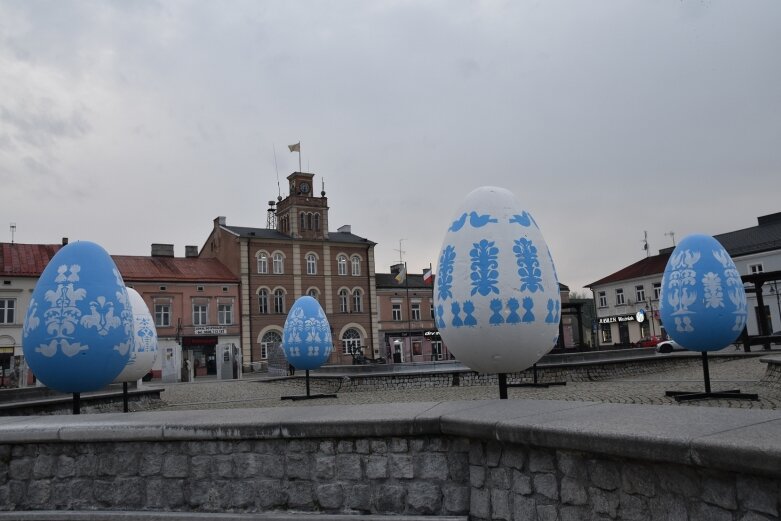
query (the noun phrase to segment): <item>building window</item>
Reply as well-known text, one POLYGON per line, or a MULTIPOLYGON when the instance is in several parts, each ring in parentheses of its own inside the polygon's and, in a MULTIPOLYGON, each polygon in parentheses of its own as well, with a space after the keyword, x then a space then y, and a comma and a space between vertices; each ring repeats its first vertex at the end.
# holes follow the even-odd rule
POLYGON ((283 289, 276 289, 274 292, 274 312, 278 314, 286 313, 285 306, 285 293, 283 289))
POLYGON ((748 273, 750 274, 754 274, 763 273, 763 266, 760 262, 756 264, 749 264, 748 267, 748 273))
POLYGON ((261 288, 258 293, 259 311, 260 314, 269 314, 269 294, 267 289, 261 288))
POLYGON ((653 284, 653 298, 658 301, 660 299, 661 291, 661 282, 656 282, 654 283, 653 284))
POLYGON ((610 324, 601 324, 601 339, 602 343, 612 343, 612 332, 610 324))
POLYGON ((317 275, 317 257, 313 254, 309 254, 306 258, 306 269, 307 275, 317 275))
POLYGON ((359 313, 363 311, 362 300, 362 291, 359 289, 355 289, 353 292, 353 312, 359 312, 359 313))
POLYGON ((218 325, 232 325, 233 321, 232 316, 233 305, 229 303, 218 304, 218 325))
POLYGON ((599 291, 598 294, 598 307, 601 308, 606 308, 607 306, 607 301, 606 292, 604 291, 599 291))
POLYGON ((342 337, 343 351, 344 354, 352 354, 361 352, 361 335, 355 328, 351 328, 346 330, 342 337))
POLYGON ((392 304, 392 320, 397 321, 401 321, 402 319, 401 304, 392 304))
POLYGON ((420 303, 412 303, 411 306, 411 319, 415 321, 419 321, 421 320, 421 316, 420 303))
POLYGON ((312 213, 308 213, 307 216, 307 226, 309 230, 312 230, 313 228, 313 215, 312 213))
POLYGON ((320 229, 320 215, 317 213, 315 213, 314 216, 314 229, 317 231, 321 230, 320 229))
POLYGON ((341 313, 346 313, 349 311, 348 304, 348 291, 345 289, 341 289, 338 294, 339 296, 339 304, 341 313))
POLYGON ((360 276, 361 272, 360 265, 360 259, 358 256, 354 256, 351 258, 352 270, 352 275, 355 276, 360 276))
POLYGON ((266 252, 259 252, 257 255, 257 274, 268 274, 268 256, 266 252))
POLYGON ((300 215, 300 230, 302 233, 305 229, 305 224, 306 218, 304 213, 302 212, 300 215))
POLYGON ((158 327, 170 327, 171 323, 171 308, 170 304, 155 304, 155 325, 158 327))
POLYGON ((312 288, 308 290, 307 295, 319 301, 319 293, 318 289, 314 288, 312 288))
POLYGON ((340 255, 337 260, 338 269, 337 271, 338 275, 347 275, 347 259, 344 255, 340 255))
POLYGON ((15 299, 0 299, 0 324, 15 324, 15 306, 16 302, 15 299))
POLYGON ((193 326, 200 326, 208 324, 208 304, 193 304, 193 326))
POLYGON ((435 318, 434 309, 434 305, 432 301, 430 304, 430 320, 434 320, 435 318))
POLYGON ((645 293, 644 286, 642 285, 637 285, 636 287, 635 285, 636 295, 636 302, 638 303, 645 302, 645 293))
POLYGON ((284 258, 282 253, 278 252, 274 254, 273 261, 273 274, 284 274, 284 258))
POLYGON ((625 301, 623 289, 620 288, 615 290, 616 304, 617 306, 624 305, 625 301))
POLYGON ((280 345, 282 341, 280 334, 274 331, 269 331, 263 335, 260 344, 260 358, 265 361, 268 357, 268 352, 271 347, 280 345))
POLYGON ((432 356, 432 360, 442 360, 443 356, 442 349, 442 341, 431 341, 432 356))

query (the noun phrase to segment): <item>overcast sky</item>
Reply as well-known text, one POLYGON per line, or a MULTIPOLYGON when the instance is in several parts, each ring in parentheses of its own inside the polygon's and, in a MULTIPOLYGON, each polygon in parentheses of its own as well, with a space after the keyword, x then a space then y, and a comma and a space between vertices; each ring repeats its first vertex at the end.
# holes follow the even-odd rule
POLYGON ((159 1, 0 1, 0 242, 11 241, 10 223, 16 223, 16 243, 58 243, 62 237, 99 242, 112 254, 149 255, 151 243, 173 243, 178 257, 189 244, 203 246, 216 216, 225 215, 229 225, 265 227, 267 201, 277 197, 277 169, 285 197, 286 176, 298 168, 298 156, 286 147, 301 140, 303 170, 313 172, 318 194, 323 177, 330 207, 330 229, 351 223, 353 233, 376 242, 377 271, 386 272, 399 258, 399 239, 411 273, 434 263, 454 210, 471 190, 485 184, 513 190, 536 219, 550 247, 561 281, 575 290, 644 257, 644 230, 653 253, 686 235, 695 232, 716 234, 756 225, 756 217, 781 210, 781 1, 764 1, 418 1, 159 1))

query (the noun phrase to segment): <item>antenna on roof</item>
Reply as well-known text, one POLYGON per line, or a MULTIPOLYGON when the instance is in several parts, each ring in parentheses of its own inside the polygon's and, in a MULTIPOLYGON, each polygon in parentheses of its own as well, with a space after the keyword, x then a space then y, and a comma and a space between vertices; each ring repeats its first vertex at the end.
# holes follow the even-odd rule
POLYGON ((644 231, 644 235, 643 244, 644 242, 643 248, 646 252, 647 259, 649 256, 650 258, 650 254, 647 236, 647 231, 644 231))
POLYGON ((11 241, 11 244, 14 244, 14 237, 17 226, 16 223, 12 222, 11 224, 10 222, 11 241))
POLYGON ((668 236, 670 236, 672 240, 673 244, 673 248, 674 247, 676 246, 675 239, 675 232, 673 231, 669 231, 671 232, 667 232, 663 235, 668 236))
POLYGON ((275 149, 275 144, 272 144, 274 152, 275 166, 276 174, 278 189, 278 200, 281 200, 281 191, 279 179, 277 160, 275 149))

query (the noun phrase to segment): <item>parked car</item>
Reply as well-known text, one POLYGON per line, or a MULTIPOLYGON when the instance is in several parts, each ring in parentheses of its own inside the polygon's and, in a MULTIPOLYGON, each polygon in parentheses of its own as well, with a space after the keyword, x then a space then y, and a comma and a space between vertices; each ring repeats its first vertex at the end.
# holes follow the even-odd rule
POLYGON ((656 349, 657 353, 669 353, 675 351, 684 351, 687 349, 682 346, 676 342, 672 340, 667 340, 660 342, 656 345, 656 349))
POLYGON ((647 337, 640 340, 634 345, 639 348, 646 347, 653 347, 657 346, 661 339, 655 336, 650 336, 652 337, 647 337))

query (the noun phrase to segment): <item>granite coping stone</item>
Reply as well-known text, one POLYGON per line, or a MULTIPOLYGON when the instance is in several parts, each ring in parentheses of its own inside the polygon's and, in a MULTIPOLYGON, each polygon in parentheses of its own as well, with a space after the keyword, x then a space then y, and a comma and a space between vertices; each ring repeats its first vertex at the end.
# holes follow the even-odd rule
POLYGON ((267 439, 334 438, 446 435, 524 444, 546 448, 590 452, 611 456, 692 465, 781 477, 781 411, 732 409, 704 407, 635 405, 551 400, 484 400, 453 402, 421 402, 342 406, 338 405, 244 409, 201 410, 90 414, 73 416, 19 417, 0 418, 0 443, 106 442, 267 439))
POLYGON ((0 521, 178 521, 201 520, 230 521, 353 521, 357 519, 364 521, 425 521, 429 520, 444 521, 468 521, 468 516, 381 515, 349 514, 328 514, 281 512, 247 513, 227 513, 217 512, 201 513, 197 512, 115 511, 21 511, 17 512, 0 512, 0 521))

